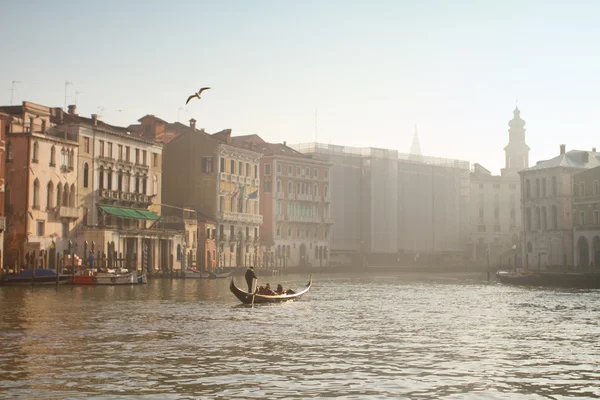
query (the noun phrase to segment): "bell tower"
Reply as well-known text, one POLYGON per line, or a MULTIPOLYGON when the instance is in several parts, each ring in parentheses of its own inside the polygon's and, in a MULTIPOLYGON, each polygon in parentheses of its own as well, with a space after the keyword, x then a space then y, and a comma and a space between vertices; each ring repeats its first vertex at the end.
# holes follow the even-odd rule
POLYGON ((517 106, 513 112, 513 119, 509 121, 509 144, 504 148, 505 154, 505 167, 501 171, 502 177, 511 177, 518 178, 518 171, 529 167, 529 147, 525 141, 525 122, 520 115, 520 111, 517 106))

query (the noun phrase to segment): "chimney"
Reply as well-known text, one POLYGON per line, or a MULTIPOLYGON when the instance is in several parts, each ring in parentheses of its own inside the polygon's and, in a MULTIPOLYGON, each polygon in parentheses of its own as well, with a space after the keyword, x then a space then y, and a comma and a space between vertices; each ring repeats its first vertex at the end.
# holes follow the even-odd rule
POLYGON ((196 120, 192 118, 192 119, 189 120, 189 124, 190 128, 194 129, 195 131, 196 127, 196 120))
POLYGON ((592 152, 596 152, 596 147, 593 147, 592 150, 592 152))
POLYGON ((91 114, 91 118, 92 120, 93 126, 97 126, 98 116, 97 114, 91 114))
POLYGON ((565 154, 566 150, 566 146, 565 144, 561 144, 560 147, 560 154, 563 155, 565 154))
POLYGON ((283 141, 283 145, 286 146, 286 141, 283 141))
POLYGON ((68 106, 68 114, 75 115, 77 115, 77 106, 73 104, 68 106))

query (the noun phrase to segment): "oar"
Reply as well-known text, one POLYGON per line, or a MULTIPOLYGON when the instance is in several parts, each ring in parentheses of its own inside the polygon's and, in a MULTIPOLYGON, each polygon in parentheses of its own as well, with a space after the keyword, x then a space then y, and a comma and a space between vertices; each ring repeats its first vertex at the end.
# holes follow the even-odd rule
POLYGON ((252 304, 252 308, 253 308, 255 297, 256 290, 258 287, 258 280, 256 277, 256 284, 254 285, 253 286, 254 291, 253 289, 252 303, 250 304, 252 304))

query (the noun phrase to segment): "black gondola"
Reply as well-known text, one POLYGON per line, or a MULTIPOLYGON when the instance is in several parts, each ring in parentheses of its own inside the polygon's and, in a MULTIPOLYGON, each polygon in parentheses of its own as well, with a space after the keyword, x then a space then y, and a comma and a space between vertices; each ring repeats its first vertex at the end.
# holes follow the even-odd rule
POLYGON ((243 303, 246 304, 253 304, 276 303, 288 301, 297 299, 310 290, 312 283, 312 278, 310 278, 308 284, 301 289, 297 290, 294 294, 271 295, 266 295, 254 294, 246 292, 238 288, 235 284, 232 277, 230 288, 231 292, 243 303))

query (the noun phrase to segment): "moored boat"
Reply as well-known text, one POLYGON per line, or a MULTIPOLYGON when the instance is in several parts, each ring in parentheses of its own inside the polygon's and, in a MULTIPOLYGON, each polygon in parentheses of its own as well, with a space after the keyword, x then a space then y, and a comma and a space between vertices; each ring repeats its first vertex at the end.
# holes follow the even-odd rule
POLYGON ((196 269, 197 268, 187 268, 186 271, 186 279, 208 279, 209 277, 209 273, 206 273, 196 269))
POLYGON ((67 283, 78 285, 124 285, 143 284, 147 283, 147 277, 145 273, 139 273, 135 270, 121 273, 115 272, 90 272, 86 271, 69 278, 67 283))
POLYGON ((214 272, 212 271, 208 273, 208 278, 211 279, 222 279, 227 278, 232 275, 232 271, 226 272, 221 269, 214 272))
POLYGON ((536 285, 539 279, 539 276, 531 271, 525 270, 514 270, 508 271, 504 270, 500 270, 496 272, 496 277, 499 282, 507 284, 520 285, 536 285))
POLYGON ((312 285, 312 278, 310 278, 308 284, 303 287, 304 288, 299 289, 292 294, 270 295, 253 294, 244 291, 236 286, 232 277, 230 288, 231 292, 244 304, 254 304, 275 303, 284 302, 297 299, 309 291, 312 285))
POLYGON ((69 277, 68 275, 59 274, 57 279, 57 271, 50 269, 25 269, 19 273, 6 275, 3 280, 0 280, 0 284, 9 285, 53 285, 66 283, 69 277))

